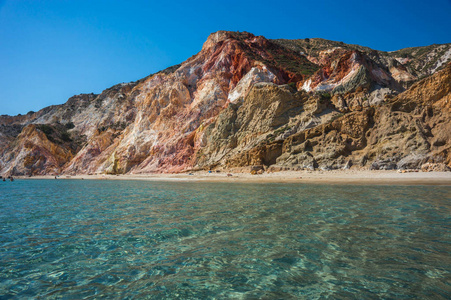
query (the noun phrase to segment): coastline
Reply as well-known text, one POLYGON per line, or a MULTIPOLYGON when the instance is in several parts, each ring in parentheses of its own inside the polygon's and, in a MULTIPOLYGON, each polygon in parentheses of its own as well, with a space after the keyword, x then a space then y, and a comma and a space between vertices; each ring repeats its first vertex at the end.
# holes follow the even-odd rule
MULTIPOLYGON (((147 174, 103 175, 73 175, 75 176, 63 175, 59 176, 58 180, 65 179, 80 180, 84 179, 89 180, 136 180, 159 181, 186 182, 221 182, 244 183, 297 183, 320 184, 342 184, 383 185, 451 185, 451 172, 414 172, 398 173, 397 171, 353 170, 333 170, 331 171, 284 171, 254 175, 249 173, 229 172, 216 172, 200 171, 189 173, 181 173, 173 174, 169 173, 147 174)), ((55 176, 35 176, 31 177, 17 176, 14 178, 25 179, 54 179, 55 176)))

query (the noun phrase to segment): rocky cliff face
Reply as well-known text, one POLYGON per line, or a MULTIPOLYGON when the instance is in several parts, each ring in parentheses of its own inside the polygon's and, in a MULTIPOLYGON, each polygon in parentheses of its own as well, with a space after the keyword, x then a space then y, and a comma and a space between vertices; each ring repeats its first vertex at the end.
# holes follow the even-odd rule
POLYGON ((451 166, 450 147, 450 101, 451 67, 448 52, 450 45, 433 46, 388 53, 362 47, 317 39, 288 41, 284 40, 270 40, 247 33, 221 31, 210 35, 200 52, 185 62, 132 83, 117 85, 97 95, 85 94, 72 97, 63 105, 49 107, 37 112, 15 117, 0 116, 0 175, 59 174, 177 172, 199 169, 227 169, 261 165, 275 170, 282 169, 320 168, 327 169, 356 167, 371 168, 418 168, 427 163, 451 166), (420 65, 426 55, 432 63, 420 65), (429 72, 434 74, 420 81, 429 72))

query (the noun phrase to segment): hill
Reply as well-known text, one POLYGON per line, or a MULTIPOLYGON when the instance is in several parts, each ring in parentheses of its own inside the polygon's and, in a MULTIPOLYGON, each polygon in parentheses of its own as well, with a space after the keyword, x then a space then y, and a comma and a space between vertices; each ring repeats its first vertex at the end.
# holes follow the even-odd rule
POLYGON ((182 63, 137 81, 115 85, 99 94, 83 94, 71 97, 65 104, 53 106, 21 116, 0 116, 0 175, 120 173, 182 172, 197 169, 227 169, 256 167, 273 170, 314 168, 329 169, 348 168, 397 169, 414 168, 445 169, 451 166, 450 135, 451 44, 405 49, 393 52, 382 52, 365 47, 318 39, 288 40, 271 40, 245 32, 220 31, 210 35, 199 53, 182 63))

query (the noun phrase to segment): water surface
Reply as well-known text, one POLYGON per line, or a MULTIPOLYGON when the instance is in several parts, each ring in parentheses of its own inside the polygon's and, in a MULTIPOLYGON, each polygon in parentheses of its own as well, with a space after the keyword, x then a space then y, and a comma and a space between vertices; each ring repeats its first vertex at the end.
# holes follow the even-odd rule
POLYGON ((287 184, 187 183, 131 181, 48 180, 17 180, 13 182, 0 182, 0 299, 26 298, 67 299, 124 298, 133 299, 153 298, 186 299, 374 299, 449 299, 451 295, 451 215, 451 186, 372 186, 287 184))

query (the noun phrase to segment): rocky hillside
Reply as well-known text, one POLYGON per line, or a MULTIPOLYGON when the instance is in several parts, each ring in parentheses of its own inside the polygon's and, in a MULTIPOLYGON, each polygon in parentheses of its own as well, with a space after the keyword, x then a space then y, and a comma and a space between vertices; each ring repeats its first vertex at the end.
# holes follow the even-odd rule
POLYGON ((314 168, 329 169, 345 168, 404 169, 412 168, 445 169, 451 166, 450 92, 451 88, 450 44, 406 49, 393 52, 381 52, 364 47, 319 39, 289 40, 272 40, 246 33, 220 31, 210 35, 200 52, 184 62, 135 82, 113 86, 99 94, 84 94, 72 97, 64 105, 52 106, 24 116, 0 116, 0 174, 5 175, 178 172, 202 169, 262 168, 272 170, 314 168))

